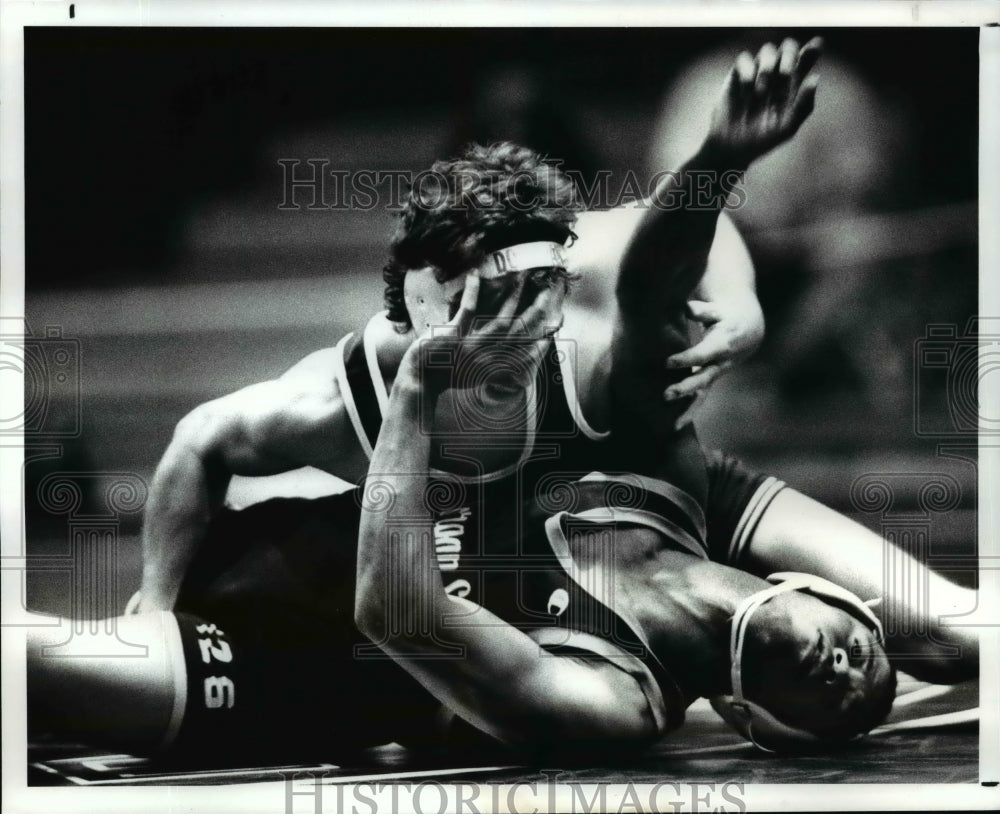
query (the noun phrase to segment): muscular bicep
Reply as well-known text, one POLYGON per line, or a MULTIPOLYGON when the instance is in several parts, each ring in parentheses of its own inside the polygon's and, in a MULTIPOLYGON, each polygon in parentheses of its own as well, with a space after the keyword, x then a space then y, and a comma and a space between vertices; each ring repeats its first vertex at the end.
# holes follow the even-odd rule
POLYGON ((615 742, 639 745, 656 736, 658 716, 653 713, 650 700, 635 677, 609 662, 554 655, 541 649, 535 641, 482 608, 469 602, 444 599, 452 612, 444 611, 440 634, 419 639, 392 638, 381 645, 445 705, 482 730, 510 744, 544 746, 615 742))
POLYGON ((205 436, 204 453, 222 465, 232 474, 251 476, 273 475, 306 466, 314 466, 348 480, 354 480, 364 474, 367 461, 348 425, 337 385, 332 379, 312 379, 302 376, 292 376, 252 385, 200 407, 184 420, 194 426, 193 434, 205 436))

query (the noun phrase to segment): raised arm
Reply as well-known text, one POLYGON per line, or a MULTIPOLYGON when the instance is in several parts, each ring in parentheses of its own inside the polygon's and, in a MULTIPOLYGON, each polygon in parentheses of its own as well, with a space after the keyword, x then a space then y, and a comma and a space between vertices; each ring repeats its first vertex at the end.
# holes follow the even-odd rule
MULTIPOLYGON (((750 163, 792 137, 812 111, 816 82, 809 73, 819 56, 821 42, 814 39, 800 49, 794 41, 786 40, 780 50, 766 45, 755 59, 742 52, 727 79, 714 113, 707 137, 695 155, 674 172, 664 174, 622 260, 617 286, 618 305, 628 332, 662 334, 664 314, 689 298, 703 278, 720 213, 750 163)), ((719 291, 718 281, 710 278, 705 284, 719 291)), ((747 279, 735 281, 746 291, 747 279)), ((678 346, 687 341, 685 336, 678 338, 678 346)))
MULTIPOLYGON (((421 682, 444 705, 484 731, 505 742, 525 746, 593 741, 637 743, 657 733, 647 699, 636 681, 610 663, 602 665, 564 657, 543 657, 535 641, 482 608, 447 596, 434 556, 431 519, 424 503, 430 447, 428 437, 420 428, 420 416, 432 408, 446 383, 439 362, 430 370, 421 360, 466 352, 471 345, 469 332, 478 291, 478 279, 470 275, 459 311, 452 323, 457 335, 447 338, 438 337, 417 342, 407 352, 391 392, 387 415, 377 442, 364 495, 359 536, 355 617, 359 629, 421 682)), ((517 295, 510 298, 499 318, 470 338, 474 344, 495 340, 505 312, 512 314, 517 295)), ((534 305, 523 315, 526 326, 550 324, 534 305)), ((557 295, 547 291, 539 297, 551 303, 557 295)))
POLYGON ((179 422, 169 445, 156 470, 150 490, 143 527, 143 572, 138 611, 171 609, 211 519, 222 504, 233 474, 253 476, 276 474, 311 464, 351 481, 363 476, 367 464, 347 423, 340 395, 328 364, 323 365, 325 350, 308 357, 279 379, 256 384, 196 408, 179 422))
MULTIPOLYGON (((629 392, 629 401, 652 415, 659 407, 666 385, 675 388, 684 378, 684 372, 664 370, 664 358, 685 352, 689 344, 689 301, 699 285, 717 295, 724 287, 725 263, 717 264, 704 279, 720 213, 750 163, 793 136, 812 110, 816 84, 809 73, 819 56, 820 42, 815 39, 801 48, 788 39, 779 50, 771 46, 762 49, 756 60, 742 53, 728 77, 705 140, 694 156, 660 182, 623 258, 616 288, 618 310, 611 345, 611 392, 629 392)), ((746 271, 733 288, 733 297, 752 293, 752 279, 746 271)), ((660 411, 660 420, 668 423, 683 410, 679 405, 675 410, 660 411)), ((682 363, 697 364, 698 360, 681 356, 682 363)))

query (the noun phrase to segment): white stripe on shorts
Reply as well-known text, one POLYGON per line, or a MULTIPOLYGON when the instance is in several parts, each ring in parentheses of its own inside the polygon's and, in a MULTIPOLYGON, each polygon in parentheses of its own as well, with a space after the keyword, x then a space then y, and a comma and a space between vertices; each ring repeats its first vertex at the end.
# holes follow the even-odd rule
POLYGON ((767 478, 761 483, 748 502, 736 527, 729 548, 727 563, 736 567, 748 548, 754 532, 764 512, 778 493, 786 486, 784 482, 772 476, 767 478))
POLYGON ((187 696, 187 675, 184 651, 178 622, 174 614, 168 611, 161 611, 167 659, 167 666, 172 672, 174 691, 172 711, 165 734, 159 748, 161 752, 167 750, 176 738, 186 710, 187 696))

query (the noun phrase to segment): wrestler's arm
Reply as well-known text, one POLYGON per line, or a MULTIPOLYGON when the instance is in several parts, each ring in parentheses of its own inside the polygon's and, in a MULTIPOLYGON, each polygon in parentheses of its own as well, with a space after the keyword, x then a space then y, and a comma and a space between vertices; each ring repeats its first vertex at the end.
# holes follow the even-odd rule
MULTIPOLYGON (((424 502, 430 447, 428 436, 420 430, 420 415, 434 405, 440 389, 420 362, 421 350, 416 344, 406 354, 391 391, 387 416, 377 441, 365 487, 359 535, 355 619, 360 630, 415 677, 447 707, 489 734, 512 745, 527 746, 614 742, 635 744, 656 735, 656 725, 646 697, 636 680, 609 663, 591 663, 569 658, 545 656, 529 637, 482 608, 448 598, 434 557, 433 524, 424 502)), ((474 314, 479 280, 470 276, 459 312, 452 324, 464 335, 474 314)), ((458 345, 436 337, 437 351, 458 354, 458 345)))
POLYGON ((669 388, 665 395, 669 398, 679 398, 705 389, 730 368, 756 351, 764 337, 765 325, 764 315, 757 296, 754 264, 746 245, 730 218, 724 212, 718 219, 715 236, 704 273, 687 305, 689 318, 705 327, 705 334, 695 345, 672 356, 667 360, 667 368, 701 368, 669 388))
POLYGON ((252 476, 273 475, 311 464, 345 479, 356 480, 365 473, 367 461, 354 439, 333 374, 328 349, 311 354, 276 380, 259 383, 197 407, 178 423, 171 441, 155 472, 146 508, 143 532, 143 571, 138 611, 171 610, 189 565, 197 551, 211 519, 222 505, 232 474, 252 476))
POLYGON ((975 591, 955 585, 898 548, 886 556, 887 547, 894 546, 874 532, 793 489, 785 489, 778 493, 762 516, 739 566, 763 576, 778 571, 800 571, 824 577, 852 591, 864 600, 882 599, 874 608, 886 629, 888 649, 898 667, 919 679, 939 683, 952 683, 978 677, 979 651, 978 627, 962 627, 962 616, 973 612, 978 601, 975 591))
MULTIPOLYGON (((794 41, 786 40, 779 51, 772 46, 763 47, 755 62, 747 53, 739 55, 713 114, 708 136, 692 158, 660 182, 653 197, 654 204, 645 212, 622 259, 615 292, 618 309, 612 345, 611 371, 622 370, 629 385, 643 389, 635 396, 653 405, 657 384, 664 381, 664 355, 682 354, 689 342, 686 303, 697 290, 726 298, 728 258, 720 258, 705 274, 721 211, 749 164, 792 137, 812 112, 817 77, 809 74, 819 56, 821 43, 814 39, 800 49, 794 41)), ((736 260, 738 284, 729 295, 738 300, 753 292, 752 274, 741 266, 747 258, 732 250, 728 253, 736 260)), ((673 357, 672 364, 700 364, 706 361, 696 353, 673 357)), ((677 374, 665 379, 675 388, 681 382, 677 374)), ((718 369, 706 372, 705 378, 717 374, 718 369)), ((727 225, 727 242, 734 238, 727 225)), ((752 310, 759 317, 754 295, 752 310)))
MULTIPOLYGON (((728 214, 721 213, 703 275, 687 304, 687 317, 705 326, 705 335, 676 355, 660 358, 660 368, 700 366, 699 370, 672 385, 667 398, 684 396, 707 389, 718 377, 757 349, 764 335, 764 317, 756 294, 755 269, 746 244, 728 214)), ((578 275, 561 337, 575 343, 576 383, 587 416, 598 419, 605 407, 600 401, 608 369, 604 362, 611 343, 610 327, 617 312, 615 286, 623 257, 643 215, 643 203, 581 214, 575 230, 579 238, 567 252, 570 269, 578 275)))

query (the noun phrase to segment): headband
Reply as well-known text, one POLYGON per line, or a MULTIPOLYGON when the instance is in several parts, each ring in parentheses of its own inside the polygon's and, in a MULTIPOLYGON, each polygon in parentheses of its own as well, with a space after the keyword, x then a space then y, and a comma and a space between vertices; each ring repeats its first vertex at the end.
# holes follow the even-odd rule
POLYGON ((479 269, 479 276, 484 279, 491 279, 507 274, 542 267, 566 267, 566 259, 564 247, 559 243, 548 241, 538 241, 518 244, 490 253, 479 269))
POLYGON ((819 742, 818 738, 810 733, 782 723, 761 706, 746 699, 743 693, 741 669, 742 653, 750 618, 758 608, 779 594, 794 590, 805 591, 828 603, 840 606, 871 628, 881 644, 885 640, 882 625, 866 603, 846 589, 822 578, 806 574, 784 572, 770 575, 768 581, 777 583, 750 596, 739 605, 733 617, 730 644, 732 695, 713 698, 712 705, 720 715, 753 743, 758 749, 768 752, 775 751, 762 745, 754 735, 755 724, 758 733, 788 740, 819 742))

